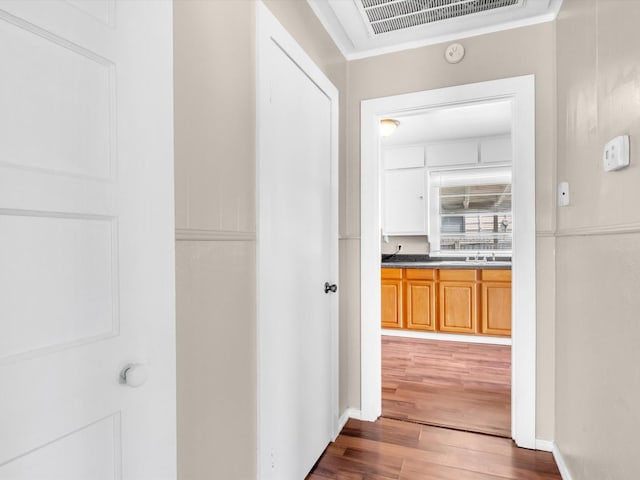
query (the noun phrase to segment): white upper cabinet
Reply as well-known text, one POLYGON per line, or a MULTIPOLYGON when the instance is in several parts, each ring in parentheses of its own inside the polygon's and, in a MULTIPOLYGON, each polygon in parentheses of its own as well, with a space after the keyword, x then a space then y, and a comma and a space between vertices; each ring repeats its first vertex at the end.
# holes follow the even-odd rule
POLYGON ((438 167, 460 165, 469 165, 478 164, 479 159, 478 152, 478 142, 475 140, 466 140, 428 145, 426 149, 426 158, 428 167, 438 167))
POLYGON ((480 154, 482 164, 497 163, 512 163, 512 149, 511 136, 507 135, 501 136, 493 137, 482 139, 480 145, 480 154))
POLYGON ((424 168, 410 168, 406 169, 388 170, 384 171, 383 231, 384 235, 426 235, 427 231, 426 202, 426 191, 425 186, 426 180, 424 168))
POLYGON ((428 209, 427 172, 432 171, 442 171, 479 168, 486 165, 512 164, 512 147, 510 134, 496 136, 440 142, 422 145, 388 147, 383 150, 382 192, 382 227, 384 235, 426 235, 428 231, 428 209))
POLYGON ((412 146, 406 147, 391 147, 384 150, 383 157, 383 161, 384 169, 399 169, 424 167, 425 163, 424 154, 424 148, 421 146, 412 146))

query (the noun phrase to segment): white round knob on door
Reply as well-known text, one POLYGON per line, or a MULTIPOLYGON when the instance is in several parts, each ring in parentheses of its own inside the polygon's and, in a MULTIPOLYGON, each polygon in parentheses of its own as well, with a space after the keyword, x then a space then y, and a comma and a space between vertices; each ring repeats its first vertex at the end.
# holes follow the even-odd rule
POLYGON ((147 366, 143 364, 127 364, 122 370, 120 374, 120 383, 125 384, 133 388, 136 388, 144 384, 148 380, 149 376, 149 370, 147 366))

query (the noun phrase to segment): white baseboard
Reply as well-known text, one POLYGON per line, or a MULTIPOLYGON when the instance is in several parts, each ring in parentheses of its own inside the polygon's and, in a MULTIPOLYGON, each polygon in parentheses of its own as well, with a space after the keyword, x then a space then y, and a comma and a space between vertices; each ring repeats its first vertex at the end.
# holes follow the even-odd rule
POLYGON ((568 469, 565 461, 563 456, 555 442, 553 442, 553 455, 563 480, 572 480, 572 477, 568 469))
POLYGON ((405 330, 383 329, 381 335, 432 340, 438 340, 460 342, 488 344, 505 345, 512 345, 512 339, 504 337, 495 337, 489 336, 439 333, 425 332, 405 330))
POLYGON ((540 451, 551 452, 553 451, 554 443, 554 442, 550 440, 536 439, 535 442, 535 449, 540 451))
POLYGON ((348 408, 343 412, 338 421, 338 425, 334 436, 334 440, 335 440, 346 424, 349 419, 351 418, 360 420, 362 418, 361 411, 358 409, 352 408, 348 408))

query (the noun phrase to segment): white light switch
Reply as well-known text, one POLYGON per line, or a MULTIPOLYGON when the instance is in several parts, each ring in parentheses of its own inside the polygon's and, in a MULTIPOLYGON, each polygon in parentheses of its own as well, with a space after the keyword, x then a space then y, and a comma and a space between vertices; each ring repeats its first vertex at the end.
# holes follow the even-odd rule
POLYGON ((624 136, 619 136, 613 139, 605 145, 603 157, 603 167, 605 172, 617 170, 621 169, 629 165, 629 135, 622 135, 624 136))
POLYGON ((568 182, 561 182, 558 187, 558 206, 562 207, 564 206, 568 206, 570 201, 569 190, 569 186, 568 182))

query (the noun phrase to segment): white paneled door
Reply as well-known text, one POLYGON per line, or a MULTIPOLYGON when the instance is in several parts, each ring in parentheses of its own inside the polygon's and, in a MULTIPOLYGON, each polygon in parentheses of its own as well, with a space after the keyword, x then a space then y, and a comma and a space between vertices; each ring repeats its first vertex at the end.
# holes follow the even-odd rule
POLYGON ((163 1, 77 0, 1 1, 0 8, 0 254, 0 480, 175 480, 175 382, 172 97, 172 3, 163 1), (125 379, 120 374, 131 363, 125 379))
POLYGON ((332 439, 337 425, 337 293, 332 285, 337 282, 337 117, 338 100, 336 89, 300 49, 261 4, 259 9, 258 172, 258 271, 259 475, 262 480, 300 480, 304 478, 332 439))

